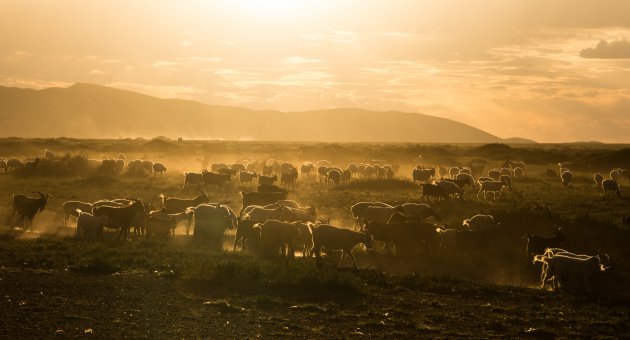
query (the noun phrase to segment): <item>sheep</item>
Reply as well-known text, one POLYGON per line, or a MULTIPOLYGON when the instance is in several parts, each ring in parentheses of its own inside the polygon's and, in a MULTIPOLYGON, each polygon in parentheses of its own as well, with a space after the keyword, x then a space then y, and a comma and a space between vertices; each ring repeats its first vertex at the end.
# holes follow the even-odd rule
POLYGON ((107 223, 106 227, 120 229, 117 239, 120 240, 120 238, 124 236, 124 240, 127 240, 130 228, 134 223, 137 214, 144 213, 144 206, 141 200, 134 199, 131 204, 122 207, 100 206, 94 209, 94 216, 107 216, 107 223))
POLYGON ((460 199, 463 199, 464 193, 463 189, 462 189, 456 184, 452 182, 445 181, 441 181, 436 183, 442 192, 445 198, 447 198, 451 195, 457 194, 460 199))
POLYGON ((515 178, 519 178, 524 176, 524 169, 520 167, 517 167, 513 169, 514 175, 515 178))
POLYGON ((50 194, 44 194, 36 190, 36 192, 40 197, 31 197, 21 194, 13 195, 13 203, 11 217, 11 226, 15 226, 19 221, 21 224, 24 231, 28 226, 32 232, 32 224, 34 216, 45 209, 50 194), (15 219, 17 215, 18 219, 16 221, 15 219))
POLYGON ((313 240, 313 236, 312 229, 314 224, 306 222, 293 222, 294 227, 299 231, 299 235, 296 246, 296 250, 299 247, 302 252, 304 258, 308 258, 310 255, 310 251, 313 247, 314 243, 313 240))
POLYGON ((252 208, 249 212, 244 215, 243 219, 248 219, 253 221, 262 222, 272 219, 278 220, 283 210, 283 206, 279 206, 274 209, 267 209, 260 207, 256 207, 252 208))
POLYGON ((530 258, 535 255, 540 255, 544 254, 546 248, 556 248, 558 247, 567 240, 566 235, 563 233, 561 228, 554 231, 554 237, 545 237, 536 235, 526 234, 526 241, 527 242, 526 249, 526 256, 530 258))
POLYGON ((284 255, 286 250, 287 255, 292 258, 294 257, 294 249, 300 244, 300 229, 291 223, 282 222, 277 220, 268 220, 260 225, 260 250, 262 255, 271 256, 280 254, 284 255))
POLYGON ((499 223, 495 221, 493 216, 491 215, 478 214, 468 219, 463 220, 462 225, 466 230, 471 231, 487 231, 497 229, 499 225, 499 223))
POLYGON ((618 181, 620 177, 620 174, 618 170, 616 169, 612 169, 614 170, 611 170, 609 175, 611 180, 618 181))
POLYGON ((417 168, 412 170, 412 175, 414 183, 416 181, 425 182, 432 178, 435 174, 435 168, 429 168, 419 169, 417 168))
POLYGON ((466 174, 471 175, 472 173, 471 169, 467 167, 464 167, 460 169, 458 175, 461 174, 466 174))
POLYGON ((253 183, 253 179, 258 177, 257 173, 255 172, 251 172, 241 171, 239 174, 239 180, 241 184, 243 184, 247 183, 251 184, 253 183))
POLYGON ((497 181, 491 180, 493 181, 487 181, 479 182, 480 186, 480 189, 477 195, 478 199, 482 192, 484 195, 484 199, 487 199, 487 195, 485 195, 489 192, 493 192, 495 200, 496 199, 498 199, 501 195, 503 187, 506 187, 506 183, 503 181, 497 181))
POLYGON ((346 170, 348 170, 351 175, 358 173, 358 165, 354 163, 349 163, 346 170))
POLYGON ((221 204, 202 204, 186 210, 194 212, 193 222, 194 224, 193 239, 196 242, 203 242, 209 245, 213 250, 218 251, 222 250, 223 235, 226 229, 234 229, 237 224, 236 216, 228 206, 221 204))
POLYGON ((500 169, 500 174, 502 175, 511 176, 512 174, 512 170, 513 169, 504 167, 500 169))
POLYGON ((5 174, 8 170, 8 165, 7 160, 3 159, 0 159, 0 169, 3 170, 4 170, 5 174))
POLYGON ((185 177, 184 185, 183 185, 182 189, 184 190, 191 186, 197 186, 195 187, 203 186, 204 182, 203 174, 201 173, 184 173, 185 177))
POLYGON ((369 178, 375 174, 376 173, 376 169, 371 165, 366 165, 364 172, 364 176, 365 178, 369 178))
POLYGON ((501 175, 499 179, 499 181, 503 182, 508 191, 510 191, 512 188, 512 177, 509 175, 501 175))
POLYGON ((115 160, 115 164, 114 169, 116 173, 121 173, 123 170, 125 166, 125 160, 119 158, 115 160))
MULTIPOLYGON (((222 168, 217 171, 218 175, 219 174, 228 176, 228 182, 233 178, 231 177, 236 175, 236 172, 233 170, 229 168, 222 168)), ((203 171, 202 172, 203 174, 203 171)))
POLYGON ((423 201, 427 197, 427 200, 431 197, 437 198, 439 200, 442 196, 445 200, 448 197, 436 183, 423 183, 422 186, 423 190, 422 191, 422 197, 423 201))
POLYGON ((543 262, 543 271, 541 280, 543 283, 541 288, 544 288, 544 284, 549 276, 556 280, 558 278, 563 287, 578 288, 580 285, 585 291, 590 292, 589 280, 592 275, 598 268, 602 271, 606 269, 605 265, 608 261, 608 257, 605 253, 586 258, 582 258, 567 256, 559 254, 552 256, 538 255, 534 257, 533 263, 539 262, 543 262))
POLYGON ((298 175, 297 171, 294 171, 290 172, 283 172, 281 175, 281 184, 285 187, 289 187, 294 188, 296 179, 298 175))
POLYGON ((199 205, 203 203, 208 203, 209 199, 208 194, 202 193, 191 199, 186 199, 174 197, 169 197, 163 194, 159 196, 161 200, 162 206, 169 213, 178 213, 183 212, 189 207, 194 207, 199 205))
POLYGON ((381 202, 359 202, 351 206, 350 210, 354 220, 354 227, 360 226, 365 214, 366 209, 371 206, 380 207, 392 207, 391 205, 381 202))
POLYGON ((317 161, 316 165, 318 168, 321 167, 331 167, 332 165, 332 163, 330 161, 326 160, 321 160, 317 161))
POLYGON ((612 179, 607 179, 602 182, 602 185, 604 192, 603 198, 606 199, 608 192, 612 192, 613 194, 613 198, 617 197, 621 197, 621 193, 619 185, 617 181, 612 179))
POLYGON ((403 207, 399 205, 395 207, 386 207, 370 206, 365 209, 362 222, 366 223, 367 222, 376 222, 387 223, 388 221, 395 212, 403 212, 403 207))
POLYGON ((450 178, 454 178, 459 174, 460 168, 458 167, 450 167, 448 172, 450 177, 450 178))
POLYGON ((160 239, 166 239, 176 227, 177 223, 174 218, 167 215, 165 216, 151 216, 147 218, 146 223, 146 237, 148 238, 154 235, 160 239))
POLYGON ((417 218, 421 223, 425 219, 429 217, 433 217, 440 222, 442 219, 441 215, 435 210, 426 204, 418 203, 405 203, 401 205, 403 213, 409 216, 413 216, 417 218))
POLYGON ((456 175, 455 180, 458 185, 463 188, 463 186, 468 185, 472 188, 474 189, 476 185, 476 182, 474 178, 471 174, 463 173, 458 173, 460 174, 456 175))
POLYGON ((331 184, 337 186, 340 184, 342 174, 340 170, 336 169, 332 169, 327 172, 327 184, 329 185, 331 184))
POLYGON ((477 182, 480 184, 481 182, 494 181, 494 179, 490 177, 484 176, 477 178, 477 182))
POLYGON ((268 176, 268 177, 272 175, 274 171, 274 170, 273 166, 264 164, 262 168, 262 173, 264 176, 268 176))
POLYGON ((598 189, 603 189, 603 184, 604 176, 600 173, 595 173, 593 177, 595 184, 598 189))
POLYGON ((293 208, 284 206, 279 218, 279 220, 284 221, 290 222, 299 221, 308 222, 306 221, 314 222, 316 218, 316 208, 313 206, 306 208, 293 208))
POLYGON ((263 206, 265 205, 274 203, 279 200, 286 200, 287 196, 287 192, 285 189, 284 191, 272 192, 251 192, 245 193, 241 192, 242 200, 242 208, 240 213, 242 217, 244 209, 251 205, 259 205, 263 206))
MULTIPOLYGON (((238 226, 236 232, 236 234, 233 247, 233 251, 236 251, 237 245, 240 243, 242 249, 246 249, 246 245, 251 245, 251 238, 253 233, 255 232, 254 227, 257 223, 257 222, 249 220, 242 220, 238 222, 238 226)), ((257 231, 258 233, 258 239, 260 236, 260 227, 257 231)), ((257 249, 257 244, 251 248, 257 249)))
POLYGON ((562 183, 565 187, 569 185, 571 182, 574 176, 574 174, 570 171, 566 170, 568 171, 563 171, 561 174, 561 181, 562 183))
POLYGON ((230 169, 229 165, 228 165, 224 163, 213 163, 211 166, 210 171, 213 172, 217 172, 221 169, 230 169))
POLYGON ((145 174, 145 169, 143 163, 143 161, 138 159, 134 159, 136 160, 133 160, 127 164, 128 172, 130 174, 136 176, 140 176, 145 174))
POLYGON ((103 236, 103 229, 107 222, 107 216, 95 216, 89 213, 84 212, 80 209, 76 209, 73 213, 77 216, 77 222, 76 235, 77 239, 80 239, 88 241, 93 241, 102 240, 103 236))
POLYGON ((235 163, 231 165, 230 166, 230 170, 231 170, 236 173, 237 172, 242 172, 247 171, 247 169, 245 165, 241 163, 235 163))
POLYGON ((260 185, 273 185, 277 180, 277 175, 272 176, 268 176, 260 175, 258 181, 260 185))
POLYGON ((218 173, 210 172, 204 170, 202 171, 203 181, 204 185, 212 185, 217 186, 217 191, 221 190, 222 187, 231 181, 231 176, 228 174, 222 174, 218 173))
POLYGON ((167 169, 162 163, 154 163, 152 166, 152 168, 154 175, 158 174, 159 173, 161 175, 168 170, 167 169))
POLYGON ((353 267, 357 269, 355 258, 352 251, 358 244, 364 244, 367 249, 371 250, 373 247, 373 237, 365 233, 337 227, 326 224, 321 224, 313 229, 313 239, 314 245, 310 252, 311 256, 314 254, 317 259, 317 266, 321 267, 321 251, 324 247, 327 251, 341 250, 341 258, 339 264, 340 267, 343 263, 344 256, 346 253, 351 257, 353 267))
POLYGON ((71 216, 79 218, 79 214, 78 210, 86 212, 91 212, 93 208, 92 204, 84 202, 78 201, 67 201, 62 204, 64 215, 64 227, 68 227, 68 222, 71 216))
POLYGON ((142 166, 145 172, 152 173, 153 169, 153 162, 148 160, 143 160, 142 162, 142 166))
POLYGON ((495 168, 496 169, 489 170, 488 173, 488 177, 491 177, 493 180, 498 181, 501 175, 501 171, 500 170, 495 168))
POLYGON ((422 244, 427 248, 428 244, 437 236, 436 231, 436 225, 418 222, 396 223, 368 222, 365 227, 365 232, 373 237, 374 240, 383 241, 387 246, 387 243, 393 243, 399 253, 410 250, 422 244))
POLYGON ((308 162, 303 164, 302 163, 300 170, 300 174, 304 176, 308 176, 313 171, 315 166, 314 167, 313 163, 308 162))

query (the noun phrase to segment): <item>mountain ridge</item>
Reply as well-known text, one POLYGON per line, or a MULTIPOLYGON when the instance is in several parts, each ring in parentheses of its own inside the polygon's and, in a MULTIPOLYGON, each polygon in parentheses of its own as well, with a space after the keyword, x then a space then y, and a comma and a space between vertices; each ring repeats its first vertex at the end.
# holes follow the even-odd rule
POLYGON ((0 130, 0 136, 43 137, 103 138, 169 136, 173 138, 201 139, 288 141, 375 142, 448 143, 490 143, 512 141, 516 143, 535 142, 520 138, 503 139, 466 124, 449 119, 421 114, 396 111, 379 112, 356 108, 343 108, 289 112, 269 110, 258 110, 229 106, 208 105, 197 101, 171 98, 159 98, 135 92, 94 84, 78 83, 65 88, 55 87, 38 90, 0 86, 0 117, 6 124, 4 129, 0 130))

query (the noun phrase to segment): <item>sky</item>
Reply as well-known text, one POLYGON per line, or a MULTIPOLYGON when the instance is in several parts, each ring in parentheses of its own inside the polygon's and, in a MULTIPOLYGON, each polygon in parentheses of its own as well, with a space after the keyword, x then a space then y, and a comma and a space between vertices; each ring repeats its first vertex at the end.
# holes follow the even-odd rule
POLYGON ((356 107, 380 111, 397 110, 455 119, 504 138, 518 136, 542 142, 600 141, 630 143, 630 1, 522 0, 259 0, 185 1, 133 0, 127 1, 1 0, 0 9, 0 85, 40 89, 53 86, 67 86, 77 82, 100 84, 162 97, 190 99, 209 104, 292 111, 346 107, 356 107))

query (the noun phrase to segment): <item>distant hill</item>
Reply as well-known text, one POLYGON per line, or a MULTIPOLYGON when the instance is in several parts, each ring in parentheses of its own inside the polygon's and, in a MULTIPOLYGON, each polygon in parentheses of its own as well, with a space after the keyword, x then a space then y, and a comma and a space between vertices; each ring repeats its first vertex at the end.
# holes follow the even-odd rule
POLYGON ((283 112, 208 105, 193 101, 174 99, 163 99, 128 91, 92 84, 76 84, 67 88, 51 88, 40 90, 0 87, 0 118, 3 122, 0 136, 102 138, 167 136, 171 138, 243 140, 295 141, 448 143, 493 143, 497 142, 516 143, 521 141, 505 141, 498 137, 468 125, 448 119, 419 114, 393 111, 379 112, 353 108, 294 112, 283 112))

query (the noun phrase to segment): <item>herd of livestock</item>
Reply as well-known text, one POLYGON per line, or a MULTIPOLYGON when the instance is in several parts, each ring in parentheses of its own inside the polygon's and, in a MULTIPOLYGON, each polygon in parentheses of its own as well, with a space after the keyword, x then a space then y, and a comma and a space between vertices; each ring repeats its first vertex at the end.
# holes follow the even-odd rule
MULTIPOLYGON (((193 241, 219 250, 223 248, 224 234, 227 229, 237 230, 232 250, 242 249, 268 256, 293 256, 297 250, 306 258, 315 255, 320 264, 322 247, 328 251, 341 251, 341 265, 346 254, 356 268, 353 250, 359 243, 372 250, 375 240, 384 245, 384 250, 394 251, 399 254, 410 253, 433 245, 441 248, 456 247, 457 240, 473 234, 491 232, 499 227, 493 216, 478 214, 463 221, 461 227, 453 229, 427 221, 441 222, 441 214, 427 203, 405 203, 394 206, 381 202, 358 202, 349 208, 355 223, 352 229, 334 226, 319 216, 314 206, 304 206, 288 198, 289 189, 294 188, 298 176, 319 176, 319 183, 334 186, 358 178, 392 178, 397 175, 400 167, 392 165, 351 163, 343 169, 335 167, 328 161, 302 164, 299 169, 292 164, 269 160, 268 161, 230 164, 216 163, 200 173, 185 173, 183 188, 197 187, 201 193, 192 198, 180 198, 161 195, 161 207, 157 208, 146 202, 136 199, 117 199, 92 202, 68 201, 63 203, 64 222, 67 226, 72 217, 76 218, 76 237, 82 240, 102 241, 104 229, 119 229, 118 240, 143 237, 168 238, 180 224, 184 225, 188 236, 193 225, 193 241), (238 213, 226 204, 212 203, 203 189, 206 185, 216 186, 218 191, 235 177, 242 184, 258 184, 255 191, 241 193, 242 203, 238 213)), ((422 182, 422 198, 447 199, 452 196, 463 198, 465 187, 478 188, 477 197, 491 193, 495 200, 505 191, 511 190, 513 178, 525 176, 524 162, 506 161, 501 168, 492 168, 482 177, 483 166, 472 164, 467 167, 431 167, 419 165, 412 170, 412 180, 422 182)), ((587 255, 575 254, 560 248, 566 237, 560 228, 552 238, 527 234, 527 256, 535 262, 543 263, 541 278, 542 288, 549 282, 555 287, 589 289, 588 282, 595 269, 605 270, 610 264, 607 254, 587 255)), ((32 228, 32 220, 37 213, 45 209, 49 195, 37 191, 37 197, 14 194, 10 225, 21 225, 23 229, 32 228)), ((92 165, 98 171, 121 172, 125 167, 129 173, 162 173, 167 170, 163 164, 137 160, 126 163, 122 154, 117 158, 92 165)), ((627 176, 627 172, 621 169, 614 169, 606 180, 600 172, 593 177, 597 185, 616 196, 620 194, 618 181, 627 176)), ((560 164, 560 176, 553 170, 548 170, 547 174, 561 180, 564 185, 570 185, 573 175, 566 164, 560 164)), ((8 170, 16 168, 16 161, 1 159, 0 169, 8 170)), ((47 151, 45 160, 62 162, 47 151)), ((20 169, 39 165, 26 163, 20 169)))

